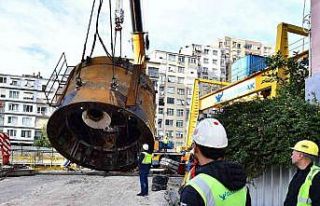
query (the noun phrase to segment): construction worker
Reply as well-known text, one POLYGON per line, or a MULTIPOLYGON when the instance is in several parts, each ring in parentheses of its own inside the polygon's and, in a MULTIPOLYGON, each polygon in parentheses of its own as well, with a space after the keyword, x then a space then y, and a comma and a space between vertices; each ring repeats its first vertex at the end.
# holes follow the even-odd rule
POLYGON ((196 170, 196 176, 189 180, 182 190, 180 198, 180 206, 245 206, 251 205, 251 199, 246 184, 246 175, 242 165, 224 160, 225 150, 228 144, 226 132, 222 124, 217 120, 213 118, 209 118, 201 121, 198 124, 193 135, 193 141, 194 157, 198 163, 196 170))
POLYGON ((283 206, 320 206, 320 167, 315 165, 317 159, 319 154, 319 149, 316 143, 308 140, 303 140, 298 142, 297 142, 293 148, 292 147, 293 151, 291 156, 292 164, 296 166, 297 170, 292 179, 289 185, 287 195, 283 206))
POLYGON ((138 161, 139 159, 139 172, 140 180, 141 192, 136 195, 139 196, 147 196, 148 194, 148 177, 151 166, 152 158, 152 154, 148 153, 149 147, 149 145, 147 144, 143 144, 143 150, 140 155, 138 161))
POLYGON ((163 148, 164 146, 164 151, 167 152, 169 140, 167 136, 164 136, 163 141, 163 146, 164 144, 163 148))

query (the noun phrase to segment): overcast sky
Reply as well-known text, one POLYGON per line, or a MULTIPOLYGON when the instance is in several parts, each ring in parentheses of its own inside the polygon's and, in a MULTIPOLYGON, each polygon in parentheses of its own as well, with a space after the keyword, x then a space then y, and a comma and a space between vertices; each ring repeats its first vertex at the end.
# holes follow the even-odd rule
MULTIPOLYGON (((193 43, 206 44, 211 44, 225 35, 238 38, 260 41, 274 47, 276 35, 276 27, 278 23, 285 22, 301 26, 302 22, 304 0, 181 0, 142 0, 144 30, 149 33, 150 45, 150 51, 157 49, 177 52, 181 46, 193 43)), ((30 74, 40 72, 47 77, 52 71, 62 52, 66 52, 68 65, 77 65, 81 58, 92 2, 92 0, 0 0, 0 73, 11 74, 30 74)), ((123 6, 125 10, 125 20, 123 32, 123 48, 126 55, 131 56, 131 47, 130 38, 131 24, 128 0, 123 0, 123 6)), ((105 0, 101 16, 100 30, 106 45, 110 45, 109 35, 108 12, 108 0, 105 0)), ((99 47, 94 55, 105 55, 99 47)), ((90 38, 88 48, 91 49, 92 38, 90 38)), ((90 37, 94 36, 91 30, 90 37)))

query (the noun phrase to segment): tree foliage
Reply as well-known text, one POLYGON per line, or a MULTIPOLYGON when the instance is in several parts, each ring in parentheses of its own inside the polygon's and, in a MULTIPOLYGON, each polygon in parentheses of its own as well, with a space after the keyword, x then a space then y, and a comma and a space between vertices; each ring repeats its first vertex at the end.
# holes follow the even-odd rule
POLYGON ((51 144, 48 138, 47 134, 46 125, 42 127, 41 132, 41 136, 37 139, 35 140, 34 144, 35 146, 44 147, 51 147, 51 144))
POLYGON ((318 106, 309 104, 304 100, 304 79, 307 74, 307 67, 301 62, 298 63, 291 60, 286 61, 278 54, 267 60, 268 65, 274 69, 273 77, 275 77, 277 65, 288 67, 288 72, 290 76, 289 81, 283 82, 281 88, 278 92, 278 96, 272 99, 260 100, 259 99, 248 102, 240 102, 224 107, 217 117, 226 127, 229 139, 229 147, 227 155, 232 159, 238 161, 244 165, 249 175, 253 177, 260 175, 265 169, 273 165, 290 166, 291 147, 298 141, 304 139, 318 140, 320 133, 320 110, 318 106))

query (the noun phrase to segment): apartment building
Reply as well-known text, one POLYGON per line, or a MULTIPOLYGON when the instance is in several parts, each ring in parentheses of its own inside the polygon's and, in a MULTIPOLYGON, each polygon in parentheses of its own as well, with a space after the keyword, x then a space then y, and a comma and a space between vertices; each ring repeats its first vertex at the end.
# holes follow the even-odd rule
MULTIPOLYGON (((190 44, 192 45, 187 45, 183 47, 180 49, 180 53, 190 55, 196 56, 198 61, 198 71, 197 69, 198 78, 213 80, 221 81, 225 81, 226 79, 226 70, 225 59, 220 57, 222 57, 221 49, 220 48, 210 45, 190 44)), ((217 89, 219 87, 212 85, 204 84, 200 84, 200 94, 202 95, 210 92, 217 89)))
POLYGON ((46 101, 44 93, 42 91, 47 82, 47 79, 42 78, 40 74, 34 75, 21 75, 0 74, 0 132, 6 132, 10 137, 11 144, 32 145, 37 138, 41 136, 41 130, 44 128, 49 117, 52 114, 54 109, 46 105, 46 101))
POLYGON ((196 77, 197 79, 198 61, 196 56, 164 51, 156 50, 149 55, 150 61, 147 65, 147 72, 154 83, 156 91, 157 89, 156 102, 157 106, 156 119, 157 136, 162 137, 166 135, 170 140, 174 142, 175 147, 184 145, 186 135, 189 115, 189 111, 191 100, 193 83, 196 77))
POLYGON ((223 38, 217 39, 219 40, 213 44, 220 49, 221 49, 221 59, 225 59, 226 69, 226 79, 227 81, 231 81, 231 67, 232 63, 244 56, 250 54, 263 56, 267 56, 272 55, 273 51, 272 47, 269 46, 257 41, 239 39, 226 36, 223 38))

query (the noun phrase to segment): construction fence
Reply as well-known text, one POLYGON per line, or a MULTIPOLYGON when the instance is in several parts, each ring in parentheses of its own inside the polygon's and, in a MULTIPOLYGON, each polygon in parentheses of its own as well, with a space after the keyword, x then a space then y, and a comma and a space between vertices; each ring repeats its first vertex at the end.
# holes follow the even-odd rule
POLYGON ((10 163, 13 164, 25 165, 33 167, 39 167, 44 166, 48 167, 61 166, 66 162, 66 159, 53 148, 40 147, 30 146, 16 146, 12 145, 11 152, 10 163))

